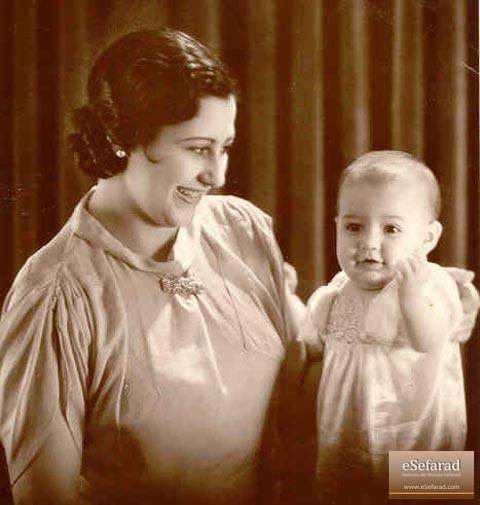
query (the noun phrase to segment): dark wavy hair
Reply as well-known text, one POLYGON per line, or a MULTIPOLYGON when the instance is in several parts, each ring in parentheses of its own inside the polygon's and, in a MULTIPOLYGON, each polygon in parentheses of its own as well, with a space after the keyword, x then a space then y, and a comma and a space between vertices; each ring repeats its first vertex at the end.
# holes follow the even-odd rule
POLYGON ((108 178, 124 170, 128 162, 128 153, 137 145, 146 145, 153 140, 162 126, 174 124, 191 119, 198 111, 199 99, 206 96, 226 97, 237 94, 237 87, 224 64, 206 47, 191 37, 181 32, 167 28, 147 30, 130 33, 118 39, 101 54, 90 71, 88 82, 88 104, 74 111, 73 120, 76 132, 69 136, 70 144, 82 170, 98 178, 108 178))

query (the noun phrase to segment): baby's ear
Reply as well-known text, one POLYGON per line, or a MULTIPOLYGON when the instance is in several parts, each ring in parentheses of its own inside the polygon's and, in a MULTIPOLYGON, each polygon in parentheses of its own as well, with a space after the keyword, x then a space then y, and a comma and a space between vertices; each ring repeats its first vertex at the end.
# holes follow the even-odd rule
POLYGON ((436 220, 429 223, 427 231, 427 235, 424 240, 423 245, 423 252, 428 255, 436 246, 439 240, 443 230, 441 223, 436 220))

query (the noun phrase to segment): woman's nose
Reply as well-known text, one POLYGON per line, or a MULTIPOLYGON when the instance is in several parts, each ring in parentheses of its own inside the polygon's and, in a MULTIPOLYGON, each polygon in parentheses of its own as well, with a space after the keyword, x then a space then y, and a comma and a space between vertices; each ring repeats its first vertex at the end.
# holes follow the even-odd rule
POLYGON ((225 183, 226 165, 226 160, 223 159, 224 157, 220 155, 215 155, 210 158, 202 171, 199 176, 200 181, 204 184, 208 185, 214 188, 218 188, 222 187, 225 183))

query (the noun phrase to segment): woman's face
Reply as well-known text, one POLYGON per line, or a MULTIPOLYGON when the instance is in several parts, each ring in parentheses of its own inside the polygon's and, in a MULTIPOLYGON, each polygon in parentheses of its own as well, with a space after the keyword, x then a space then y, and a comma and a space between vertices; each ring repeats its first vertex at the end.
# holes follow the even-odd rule
POLYGON ((127 168, 122 174, 133 209, 142 219, 154 224, 167 227, 187 226, 193 218, 197 204, 210 189, 223 186, 228 162, 228 151, 233 142, 235 133, 236 101, 234 97, 222 98, 208 96, 200 99, 198 112, 192 119, 173 125, 164 126, 149 145, 136 148, 131 152, 127 168))

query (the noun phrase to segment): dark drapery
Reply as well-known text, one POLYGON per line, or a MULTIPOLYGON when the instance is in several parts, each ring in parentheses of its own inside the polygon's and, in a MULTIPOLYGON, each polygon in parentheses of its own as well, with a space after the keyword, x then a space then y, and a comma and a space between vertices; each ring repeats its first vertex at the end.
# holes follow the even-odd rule
MULTIPOLYGON (((237 143, 231 161, 226 191, 247 198, 274 216, 277 236, 287 258, 297 269, 303 298, 336 271, 333 224, 335 192, 339 171, 353 158, 371 149, 405 149, 424 159, 440 178, 444 195, 444 235, 432 258, 440 263, 466 267, 479 272, 480 257, 478 143, 478 3, 470 0, 306 0, 293 2, 274 0, 3 0, 0 7, 1 91, 0 123, 2 143, 0 151, 2 255, 1 299, 22 262, 58 230, 83 192, 93 183, 75 169, 65 141, 72 108, 83 103, 87 70, 98 50, 119 34, 139 28, 166 25, 186 31, 216 49, 229 64, 242 87, 237 143)), ((480 364, 480 344, 473 339, 466 347, 467 386, 470 424, 469 447, 480 447, 480 382, 477 371, 480 364)))

